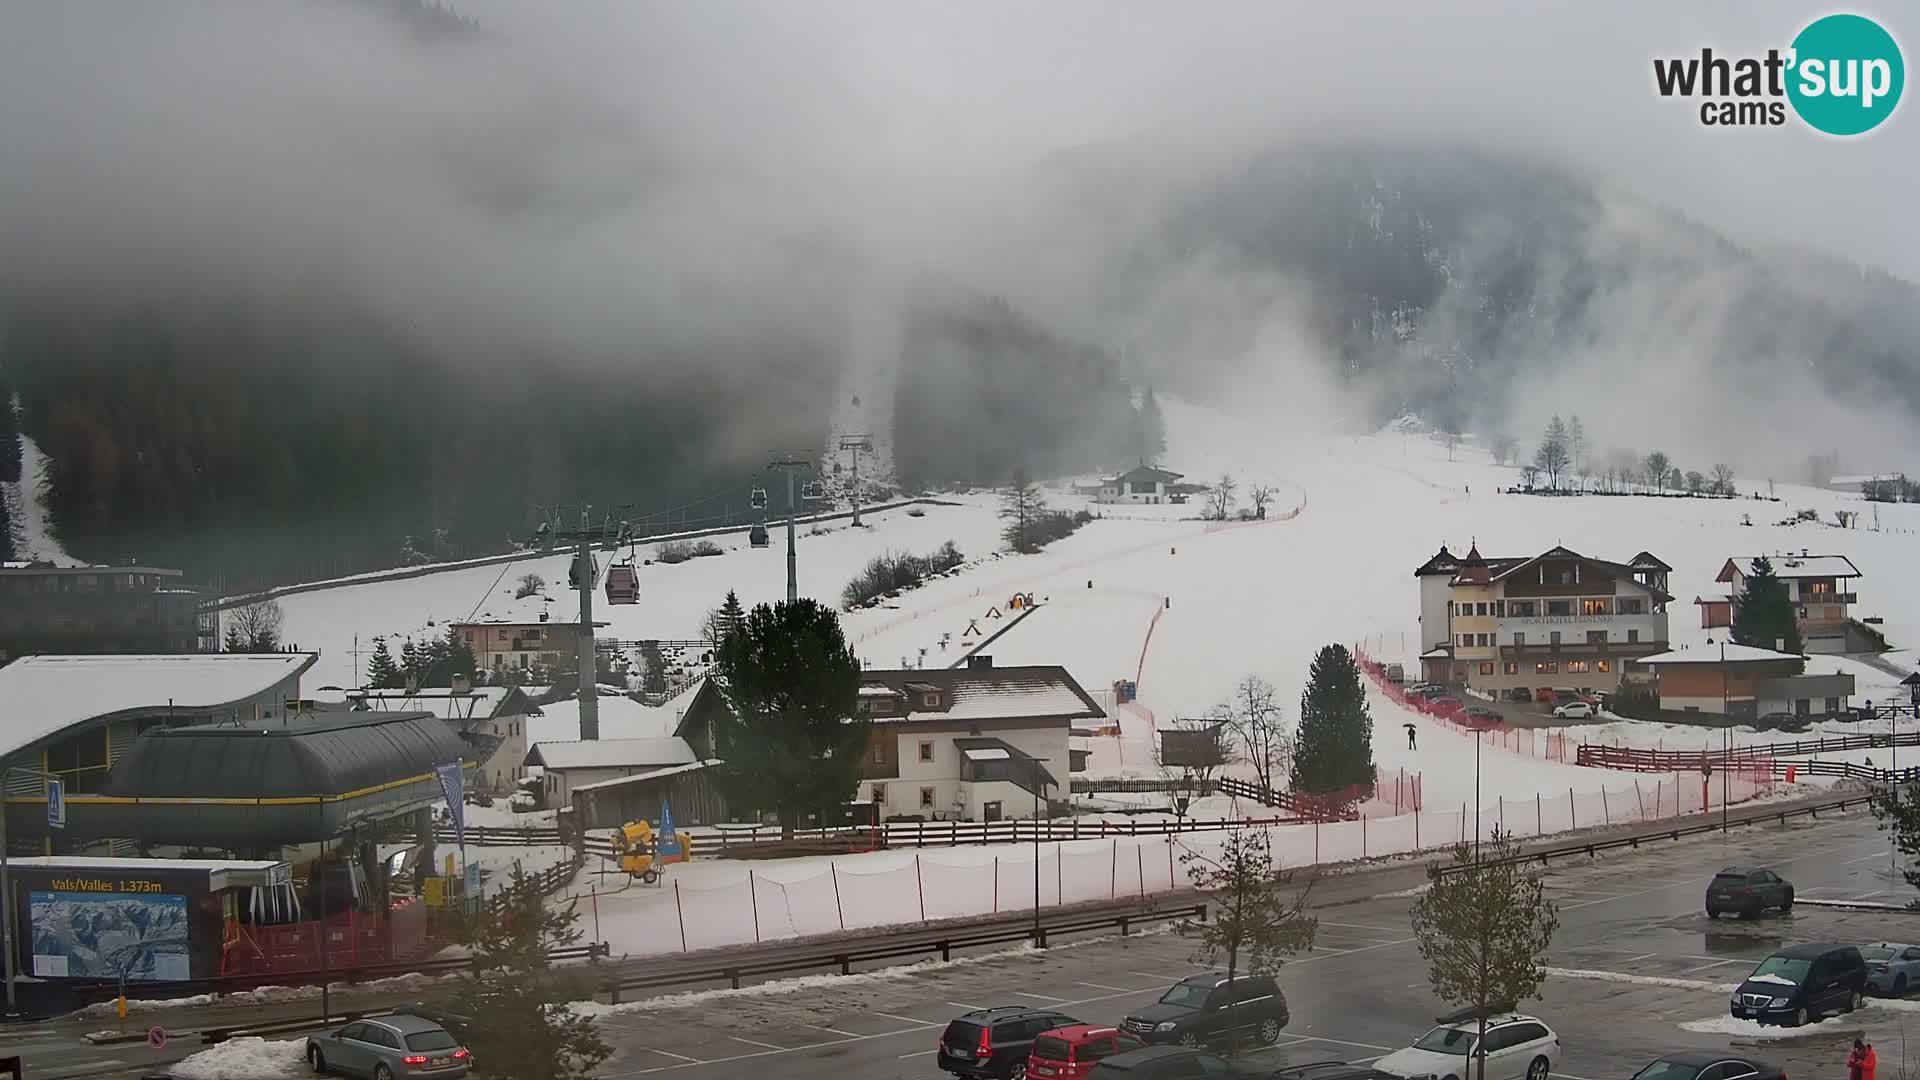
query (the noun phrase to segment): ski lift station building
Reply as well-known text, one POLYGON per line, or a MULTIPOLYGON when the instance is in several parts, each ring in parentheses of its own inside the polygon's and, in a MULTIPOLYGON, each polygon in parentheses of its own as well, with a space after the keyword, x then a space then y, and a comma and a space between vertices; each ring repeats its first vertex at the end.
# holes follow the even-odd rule
POLYGON ((4 768, 8 835, 20 854, 130 854, 141 844, 180 844, 223 849, 248 858, 270 857, 279 847, 346 835, 365 823, 421 812, 443 798, 434 765, 476 756, 452 727, 431 713, 355 711, 302 698, 299 680, 318 658, 311 653, 30 656, 0 668, 0 699, 9 705, 0 721, 0 768, 4 768), (49 826, 46 780, 60 780, 67 819, 63 828, 49 826))

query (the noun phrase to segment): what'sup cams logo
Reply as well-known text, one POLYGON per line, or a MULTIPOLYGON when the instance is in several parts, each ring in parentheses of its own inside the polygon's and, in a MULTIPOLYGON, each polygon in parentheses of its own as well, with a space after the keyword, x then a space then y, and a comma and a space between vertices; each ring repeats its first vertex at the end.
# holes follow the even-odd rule
POLYGON ((1661 97, 1699 99, 1699 123, 1712 127, 1775 126, 1786 125, 1789 111, 1814 130, 1833 136, 1857 136, 1876 129, 1897 109, 1904 85, 1904 66, 1900 48, 1890 33, 1874 20, 1855 14, 1831 14, 1813 21, 1800 31, 1786 50, 1769 49, 1764 57, 1724 57, 1705 47, 1697 57, 1658 58, 1653 61, 1656 88, 1661 97))

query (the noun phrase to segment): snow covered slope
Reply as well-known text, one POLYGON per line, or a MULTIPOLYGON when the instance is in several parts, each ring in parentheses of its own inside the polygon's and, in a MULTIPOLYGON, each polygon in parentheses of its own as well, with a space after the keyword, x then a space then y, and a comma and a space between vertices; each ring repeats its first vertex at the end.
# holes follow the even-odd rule
MULTIPOLYGON (((1920 645, 1920 579, 1904 571, 1919 549, 1920 505, 1881 505, 1879 530, 1777 524, 1804 507, 1831 521, 1833 509, 1860 509, 1859 497, 1776 484, 1781 501, 1603 497, 1557 498, 1494 494, 1519 476, 1468 443, 1453 454, 1428 436, 1398 428, 1374 435, 1283 444, 1271 426, 1168 400, 1168 467, 1203 482, 1231 472, 1243 493, 1256 483, 1276 489, 1266 522, 1223 525, 1194 520, 1198 505, 1101 507, 1106 516, 1035 556, 993 556, 1001 523, 991 496, 966 497, 960 506, 872 515, 870 529, 800 530, 799 577, 802 592, 830 600, 870 557, 888 550, 927 551, 952 538, 976 564, 907 594, 891 606, 852 613, 844 620, 857 652, 870 666, 945 665, 1010 622, 1009 596, 1028 592, 1043 605, 985 649, 1001 664, 1059 662, 1110 706, 1114 681, 1138 678, 1138 709, 1117 709, 1127 736, 1115 759, 1096 749, 1095 766, 1147 770, 1152 725, 1209 709, 1245 674, 1260 673, 1276 683, 1291 714, 1315 650, 1328 643, 1367 641, 1380 659, 1410 661, 1417 650, 1417 596, 1412 571, 1444 542, 1459 552, 1475 541, 1487 555, 1532 554, 1555 544, 1611 560, 1648 549, 1672 565, 1671 636, 1677 645, 1705 643, 1691 599, 1717 590, 1712 579, 1726 557, 1788 550, 1846 554, 1862 569, 1860 613, 1881 615, 1895 645, 1920 645)), ((317 684, 352 679, 354 634, 364 651, 375 634, 427 634, 451 618, 516 617, 544 606, 556 622, 575 618, 574 602, 562 591, 551 603, 511 601, 513 582, 528 569, 564 583, 565 558, 556 557, 286 597, 287 639, 325 652, 311 678, 317 684)), ((639 605, 594 608, 618 638, 692 638, 705 612, 733 587, 748 604, 780 599, 784 592, 784 537, 776 530, 773 548, 753 551, 741 535, 725 541, 726 555, 642 568, 639 605)), ((1425 772, 1429 799, 1459 798, 1465 736, 1435 727, 1407 754, 1398 711, 1375 699, 1381 764, 1425 772)), ((1566 766, 1529 766, 1493 781, 1488 795, 1613 786, 1620 779, 1566 766)), ((1858 674, 1863 698, 1888 694, 1895 677, 1849 661, 1819 657, 1812 670, 1841 666, 1858 674)), ((1057 507, 1080 503, 1063 488, 1049 493, 1057 507)), ((1741 490, 1767 489, 1765 479, 1742 478, 1741 490)), ((1887 657, 1896 666, 1911 663, 1905 651, 1887 657)))
MULTIPOLYGON (((32 439, 23 433, 20 437, 20 480, 0 482, 0 501, 5 501, 14 532, 14 549, 19 559, 51 562, 62 566, 79 565, 78 561, 67 554, 54 533, 50 515, 43 503, 48 460, 32 439)), ((20 409, 17 399, 11 402, 0 402, 0 408, 20 409)))

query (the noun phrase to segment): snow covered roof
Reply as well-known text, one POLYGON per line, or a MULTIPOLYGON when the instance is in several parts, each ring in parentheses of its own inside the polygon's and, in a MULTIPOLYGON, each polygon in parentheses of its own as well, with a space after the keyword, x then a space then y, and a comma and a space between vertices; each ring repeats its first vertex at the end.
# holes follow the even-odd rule
POLYGON ((0 669, 0 699, 7 707, 0 715, 0 755, 13 753, 81 724, 105 721, 127 713, 173 709, 192 711, 237 707, 304 673, 319 658, 317 653, 273 653, 269 654, 87 655, 26 656, 0 669))
POLYGON ((289 863, 272 860, 230 860, 123 858, 84 856, 16 856, 9 860, 11 868, 86 871, 105 873, 131 873, 169 871, 203 872, 213 879, 210 888, 216 891, 232 886, 247 885, 264 885, 292 880, 289 863))
MULTIPOLYGON (((1783 579, 1837 577, 1861 577, 1861 573, 1848 557, 1843 555, 1797 555, 1789 553, 1765 556, 1771 563, 1776 576, 1783 579)), ((1752 576, 1755 556, 1730 559, 1716 580, 1724 582, 1732 581, 1732 572, 1736 570, 1743 576, 1752 576)))
POLYGON ((571 791, 575 794, 612 788, 638 782, 656 780, 699 771, 721 763, 716 759, 660 768, 626 776, 612 778, 572 787, 571 791))
POLYGON ((180 578, 184 576, 183 570, 131 564, 127 565, 94 564, 90 565, 56 565, 45 562, 27 562, 9 561, 0 566, 0 573, 20 575, 60 575, 65 576, 111 574, 140 574, 165 577, 180 578))
MULTIPOLYGON (((1712 644, 1697 648, 1674 650, 1638 659, 1637 663, 1654 666, 1688 664, 1719 664, 1723 658, 1722 645, 1712 644)), ((1729 643, 1724 645, 1724 660, 1730 663, 1768 662, 1806 659, 1803 655, 1737 644, 1729 643)))
POLYGON ((540 765, 552 770, 600 768, 632 768, 648 766, 666 767, 693 763, 699 760, 686 740, 678 737, 625 739, 556 741, 541 742, 530 749, 524 764, 540 765))
POLYGON ((962 751, 965 757, 971 760, 1008 760, 1011 756, 1006 749, 997 747, 969 748, 962 751))
MULTIPOLYGON (((875 723, 936 722, 1025 719, 1044 720, 1101 718, 1106 715, 1064 668, 1056 664, 1013 667, 892 670, 865 670, 861 676, 869 685, 883 684, 900 690, 921 686, 943 692, 940 708, 911 708, 906 717, 873 717, 875 723)), ((910 706, 919 699, 910 697, 910 706)))

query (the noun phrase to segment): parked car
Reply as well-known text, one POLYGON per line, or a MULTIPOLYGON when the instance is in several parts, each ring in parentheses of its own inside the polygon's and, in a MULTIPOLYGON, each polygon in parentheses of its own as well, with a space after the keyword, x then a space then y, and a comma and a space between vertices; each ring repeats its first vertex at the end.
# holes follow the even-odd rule
POLYGON ((1113 1056, 1102 1061, 1089 1076, 1089 1080, 1265 1080, 1268 1072, 1251 1066, 1241 1065, 1193 1048, 1162 1045, 1155 1045, 1113 1056))
POLYGON ((382 1080, 428 1077, 447 1080, 467 1075, 471 1067, 469 1051, 446 1030, 432 1021, 402 1013, 351 1022, 339 1030, 309 1036, 305 1058, 315 1074, 333 1072, 382 1080))
POLYGON ((1449 688, 1440 684, 1421 684, 1411 691, 1412 695, 1431 699, 1438 697, 1448 696, 1452 693, 1449 688))
MULTIPOLYGON (((1479 1070, 1475 1060, 1478 1020, 1449 1017, 1407 1047, 1373 1061, 1373 1068, 1392 1077, 1446 1080, 1478 1080, 1479 1070)), ((1487 1018, 1485 1080, 1546 1080, 1558 1062, 1562 1053, 1557 1035, 1537 1017, 1508 1013, 1487 1018)))
POLYGON ((1851 1012, 1862 1004, 1866 981, 1865 962, 1858 947, 1830 944, 1804 944, 1781 949, 1767 958, 1740 984, 1730 1001, 1730 1014, 1736 1018, 1798 1026, 1821 1017, 1851 1012))
POLYGON ((1380 1072, 1367 1065, 1353 1064, 1341 1061, 1327 1061, 1284 1067, 1271 1074, 1270 1080, 1385 1080, 1389 1075, 1380 1072))
POLYGON ((1084 1080, 1099 1061, 1119 1053, 1141 1048, 1147 1044, 1136 1036, 1113 1027, 1077 1025, 1044 1032, 1033 1040, 1027 1067, 1027 1077, 1048 1080, 1084 1080))
POLYGON ((1178 1043, 1189 1047, 1226 1040, 1236 1030, 1268 1046, 1275 1042, 1290 1019, 1287 1001, 1272 975, 1240 975, 1230 979, 1215 973, 1187 977, 1169 989, 1155 1004, 1128 1014, 1120 1027, 1149 1043, 1178 1043))
POLYGON ((940 1069, 960 1077, 982 1080, 1020 1080, 1025 1077, 1034 1041, 1041 1033, 1080 1025, 1081 1021, 1056 1011, 1023 1006, 1009 1006, 968 1011, 953 1019, 944 1030, 937 1046, 937 1063, 940 1069))
POLYGON ((1860 947, 1867 970, 1867 987, 1872 992, 1897 996, 1903 996, 1910 987, 1920 986, 1920 946, 1888 943, 1882 943, 1860 947))
POLYGON ((1526 687, 1515 687, 1505 692, 1506 699, 1516 702, 1531 702, 1534 694, 1526 687))
POLYGON ((1634 1074, 1631 1080, 1787 1080, 1785 1071, 1779 1067, 1758 1059, 1717 1050, 1713 1051, 1690 1051, 1670 1054, 1656 1060, 1634 1074))
POLYGON ((1504 716, 1497 711, 1485 706, 1474 705, 1468 707, 1465 711, 1465 719, 1472 725, 1489 727, 1504 724, 1504 716))
POLYGON ((1794 902, 1794 888, 1790 883, 1764 868, 1735 867, 1724 868, 1709 882, 1704 907, 1709 918, 1717 918, 1722 914, 1732 913, 1746 918, 1756 918, 1765 910, 1776 909, 1783 913, 1790 912, 1794 902))
POLYGON ((1591 703, 1579 700, 1572 700, 1556 705, 1552 711, 1555 717, 1565 719, 1584 719, 1593 717, 1596 713, 1595 707, 1591 703))

